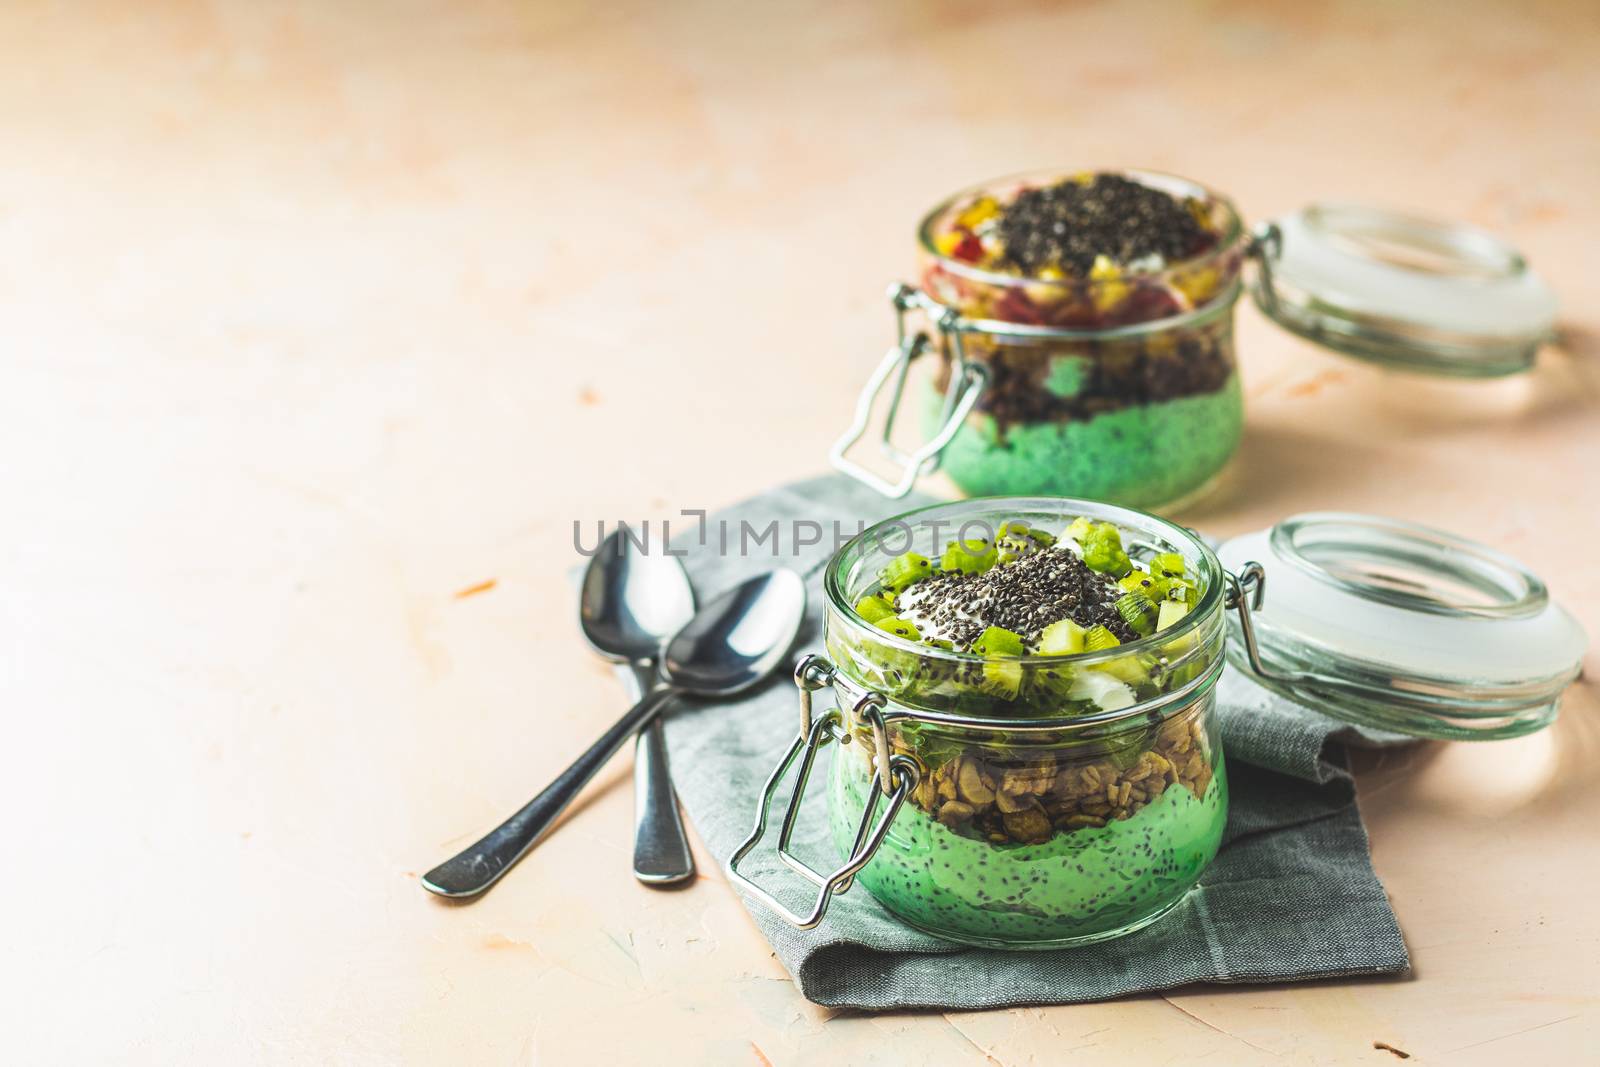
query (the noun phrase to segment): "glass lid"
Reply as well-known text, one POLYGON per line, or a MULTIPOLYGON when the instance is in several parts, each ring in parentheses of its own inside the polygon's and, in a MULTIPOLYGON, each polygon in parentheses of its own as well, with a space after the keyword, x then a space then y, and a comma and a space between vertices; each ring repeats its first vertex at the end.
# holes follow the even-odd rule
POLYGON ((1512 558, 1464 538, 1397 520, 1357 514, 1309 513, 1224 543, 1218 557, 1241 585, 1240 610, 1232 619, 1229 661, 1277 692, 1341 719, 1376 728, 1430 738, 1491 740, 1539 730, 1555 718, 1561 693, 1579 673, 1587 639, 1576 619, 1550 599, 1543 583, 1512 558))
POLYGON ((1528 370, 1539 346, 1553 334, 1556 295, 1515 250, 1488 233, 1463 224, 1439 222, 1367 206, 1317 203, 1257 228, 1258 269, 1251 285, 1257 305, 1280 325, 1319 344, 1370 361, 1416 371, 1454 377, 1497 377, 1528 370))

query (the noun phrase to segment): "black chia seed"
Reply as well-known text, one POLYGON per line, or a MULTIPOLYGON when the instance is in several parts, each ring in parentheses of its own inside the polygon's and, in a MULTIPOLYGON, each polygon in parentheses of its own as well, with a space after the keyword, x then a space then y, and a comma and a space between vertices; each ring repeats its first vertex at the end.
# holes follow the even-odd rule
POLYGON ((1186 203, 1165 192, 1115 174, 1098 174, 1086 185, 1072 178, 1052 186, 1028 190, 1017 196, 999 219, 998 232, 1004 245, 1003 260, 1030 276, 1049 266, 1077 276, 1086 276, 1098 256, 1105 255, 1120 266, 1156 253, 1170 263, 1196 255, 1216 240, 1199 222, 1186 203))
POLYGON ((915 612, 932 621, 957 648, 968 648, 987 626, 998 626, 1018 634, 1028 643, 1035 642, 1046 627, 1067 617, 1087 628, 1102 624, 1126 644, 1138 638, 1113 605, 1123 593, 1114 580, 1087 567, 1076 554, 1056 547, 993 567, 979 574, 955 573, 937 575, 916 585, 915 612))

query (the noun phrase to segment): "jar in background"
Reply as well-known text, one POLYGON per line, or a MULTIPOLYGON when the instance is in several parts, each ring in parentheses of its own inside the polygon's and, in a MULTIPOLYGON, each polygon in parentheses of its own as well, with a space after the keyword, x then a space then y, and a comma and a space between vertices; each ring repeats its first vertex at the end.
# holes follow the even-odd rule
MULTIPOLYGON (((938 354, 938 369, 920 405, 926 434, 939 448, 907 468, 912 478, 937 464, 969 495, 1059 495, 1102 500, 1142 508, 1170 505, 1203 489, 1236 451, 1244 415, 1234 352, 1233 316, 1248 237, 1227 199, 1184 179, 1142 171, 1123 171, 1115 176, 1168 194, 1199 219, 1205 244, 1191 256, 1143 269, 1127 269, 1099 261, 1082 276, 1049 269, 1014 274, 969 262, 977 243, 971 231, 1024 190, 1046 188, 1074 177, 1047 172, 1004 179, 958 193, 926 214, 919 228, 920 288, 900 287, 892 295, 902 322, 902 348, 920 336, 922 349, 938 354), (934 336, 909 334, 903 319, 912 310, 924 311, 936 327, 934 336)), ((877 485, 893 495, 910 488, 910 479, 893 486, 877 485)), ((854 435, 834 451, 838 463, 854 435)))

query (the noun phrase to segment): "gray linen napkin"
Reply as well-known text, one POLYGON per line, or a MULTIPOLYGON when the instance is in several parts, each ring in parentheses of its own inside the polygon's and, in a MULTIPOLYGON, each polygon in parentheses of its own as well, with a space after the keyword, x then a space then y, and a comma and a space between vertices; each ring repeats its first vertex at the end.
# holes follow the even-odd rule
MULTIPOLYGON (((1200 982, 1256 982, 1404 972, 1410 963, 1394 916, 1373 870, 1342 743, 1389 744, 1401 738, 1364 732, 1274 696, 1230 668, 1220 683, 1218 705, 1232 800, 1222 849, 1195 892, 1159 923, 1123 938, 1082 948, 1021 952, 965 948, 928 936, 898 921, 859 886, 835 898, 823 923, 811 931, 796 930, 759 903, 745 900, 747 908, 806 997, 819 1004, 867 1009, 918 1007, 959 1009, 1088 1001, 1200 982)), ((796 653, 820 650, 821 572, 839 537, 925 501, 888 501, 841 476, 829 475, 778 488, 712 516, 673 537, 702 599, 761 569, 785 565, 806 576, 810 601, 796 653)), ((749 833, 762 786, 799 728, 795 688, 785 674, 732 702, 685 705, 669 715, 667 732, 678 791, 688 814, 720 864, 749 833)), ((821 760, 795 833, 796 848, 819 870, 837 866, 825 815, 826 769, 821 760)), ((792 905, 810 902, 814 889, 781 864, 775 853, 775 828, 741 867, 792 905)), ((787 801, 787 781, 775 803, 787 801)))

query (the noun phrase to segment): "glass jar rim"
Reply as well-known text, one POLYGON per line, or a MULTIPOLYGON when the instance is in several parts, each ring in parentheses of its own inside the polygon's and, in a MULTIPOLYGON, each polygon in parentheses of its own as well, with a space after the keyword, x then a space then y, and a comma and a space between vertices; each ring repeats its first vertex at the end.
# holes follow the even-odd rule
POLYGON ((870 541, 882 542, 884 530, 893 527, 909 527, 933 511, 966 509, 981 505, 1014 507, 1017 512, 1060 513, 1063 518, 1086 516, 1136 529, 1152 523, 1174 542, 1192 550, 1203 572, 1203 591, 1194 608, 1175 624, 1149 636, 1097 652, 1066 654, 1030 654, 1010 658, 1025 666, 1049 666, 1067 663, 1091 667, 1171 642, 1197 629, 1220 608, 1224 598, 1225 573, 1212 547, 1192 531, 1153 514, 1128 507, 1068 497, 989 496, 937 502, 879 521, 863 530, 836 551, 825 568, 823 584, 827 603, 849 626, 876 643, 933 661, 960 664, 984 663, 985 657, 971 652, 942 649, 903 638, 876 627, 856 612, 849 592, 845 587, 844 566, 870 541))
MULTIPOLYGON (((1176 186, 1195 198, 1204 199, 1221 207, 1225 213, 1226 225, 1216 246, 1195 256, 1167 263, 1157 270, 1130 272, 1117 280, 1124 283, 1130 279, 1149 278, 1201 269, 1249 242, 1250 237, 1232 200, 1203 184, 1171 173, 1141 168, 1099 168, 1085 171, 1060 168, 1025 171, 997 177, 968 186, 948 196, 925 213, 917 228, 919 245, 946 270, 971 280, 1008 287, 1037 286, 1068 288, 1085 285, 1094 287, 1105 283, 1079 278, 1045 279, 1023 274, 1011 274, 983 269, 938 252, 932 231, 933 223, 961 201, 1001 183, 1021 182, 1032 179, 1059 179, 1077 173, 1116 174, 1163 191, 1173 191, 1165 187, 1176 186)), ((1218 299, 1214 296, 1199 307, 1204 308, 1218 299)))

